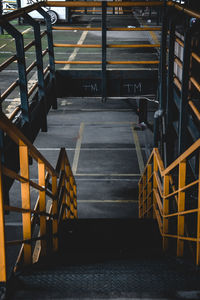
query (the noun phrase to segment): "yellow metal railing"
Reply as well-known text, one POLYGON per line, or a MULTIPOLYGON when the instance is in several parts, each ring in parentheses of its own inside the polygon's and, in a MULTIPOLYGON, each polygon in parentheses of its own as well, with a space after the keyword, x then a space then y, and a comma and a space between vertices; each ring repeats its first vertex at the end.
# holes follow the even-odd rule
POLYGON ((47 254, 47 224, 48 220, 52 220, 52 225, 50 235, 52 238, 52 250, 55 251, 58 249, 58 226, 60 221, 67 218, 77 218, 76 183, 64 148, 61 148, 56 169, 51 166, 51 165, 42 155, 12 123, 5 115, 1 114, 0 119, 0 128, 4 133, 8 137, 17 144, 19 152, 20 175, 19 174, 0 163, 0 282, 6 282, 7 278, 6 263, 6 247, 14 245, 22 245, 16 264, 15 271, 18 267, 19 263, 26 265, 37 261, 40 256, 47 254), (10 211, 22 214, 23 239, 19 240, 12 240, 7 241, 5 235, 5 220, 4 216, 6 211, 10 211), (5 205, 2 180, 4 175, 21 183, 21 199, 19 199, 20 207, 5 205), (37 180, 31 180, 29 172, 29 160, 30 156, 37 163, 38 169, 38 176, 37 180), (31 203, 30 188, 38 191, 38 197, 36 201, 34 209, 31 208, 33 203, 31 203), (39 231, 36 230, 36 220, 39 216, 39 231), (47 196, 49 200, 47 202, 47 196))
POLYGON ((185 243, 190 242, 195 245, 195 255, 196 265, 200 266, 200 138, 186 151, 165 169, 161 158, 158 149, 154 148, 150 156, 142 176, 139 182, 139 218, 156 218, 158 222, 159 227, 163 240, 163 249, 166 251, 170 246, 170 241, 176 240, 176 252, 177 256, 182 257, 184 254, 185 243), (196 177, 191 175, 191 164, 196 162, 196 177), (191 201, 191 195, 196 195, 196 199, 194 196, 191 201))

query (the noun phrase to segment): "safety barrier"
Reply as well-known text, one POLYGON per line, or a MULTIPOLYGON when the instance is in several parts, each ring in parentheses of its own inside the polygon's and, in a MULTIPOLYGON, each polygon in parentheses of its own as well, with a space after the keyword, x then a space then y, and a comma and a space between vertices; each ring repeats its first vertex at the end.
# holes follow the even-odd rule
MULTIPOLYGON (((190 59, 189 57, 191 63, 190 66, 190 74, 189 81, 192 85, 194 90, 195 89, 198 92, 200 92, 200 83, 197 81, 199 81, 198 77, 196 80, 197 74, 193 74, 193 66, 192 62, 193 60, 197 63, 199 64, 200 62, 200 56, 196 53, 193 51, 191 51, 190 55, 190 59)), ((190 107, 197 118, 198 120, 200 116, 200 113, 193 100, 191 98, 188 103, 190 107)), ((174 74, 174 83, 179 90, 180 92, 182 89, 182 80, 176 75, 178 74, 174 74)), ((183 70, 183 63, 181 59, 178 57, 176 55, 174 61, 181 70, 181 74, 183 70)), ((178 45, 183 49, 184 49, 184 43, 181 39, 176 36, 176 38, 175 40, 178 45)), ((192 87, 190 85, 190 91, 192 91, 192 87)))
MULTIPOLYGON (((18 77, 7 87, 1 92, 0 99, 1 107, 5 107, 1 104, 10 96, 12 99, 12 92, 18 88, 20 93, 20 98, 16 101, 16 105, 10 113, 10 118, 13 120, 20 112, 23 119, 27 122, 31 120, 30 104, 33 98, 36 95, 41 111, 44 111, 44 117, 48 106, 45 100, 45 92, 47 84, 46 81, 47 77, 53 83, 55 76, 53 52, 51 50, 52 38, 51 34, 50 21, 49 15, 36 4, 31 6, 31 8, 23 9, 17 11, 4 16, 0 21, 0 26, 12 36, 15 41, 16 47, 16 54, 10 57, 0 64, 0 72, 5 71, 12 63, 16 61, 18 66, 18 77), (27 29, 22 33, 13 26, 9 21, 22 16, 29 25, 33 28, 34 36, 34 40, 33 40, 24 46, 24 35, 31 30, 27 29), (47 28, 41 33, 39 24, 28 15, 27 12, 33 9, 38 9, 38 10, 46 20, 47 28), (26 67, 26 63, 25 54, 33 47, 35 47, 36 59, 30 63, 28 67, 26 67), (36 68, 37 72, 37 78, 34 78, 34 84, 32 79, 29 85, 28 75, 36 68), (42 50, 42 40, 45 36, 49 47, 42 50), (44 67, 44 57, 48 54, 49 56, 49 62, 44 67)), ((46 130, 45 118, 42 126, 44 131, 46 130)), ((56 102, 52 103, 56 108, 56 102)), ((6 45, 3 45, 4 48, 6 45)))
POLYGON ((17 127, 13 125, 7 117, 1 114, 0 119, 0 127, 4 134, 8 137, 18 146, 20 166, 20 175, 2 164, 0 164, 0 254, 0 282, 6 282, 7 278, 6 265, 6 247, 16 245, 22 245, 16 264, 15 269, 16 271, 19 265, 27 265, 37 261, 40 256, 46 255, 49 250, 47 246, 49 236, 52 241, 52 250, 55 251, 58 249, 58 226, 61 220, 68 218, 77 218, 76 184, 64 147, 60 152, 57 165, 55 169, 29 141, 21 132, 17 127), (22 220, 23 238, 20 240, 6 240, 5 231, 5 212, 9 211, 22 214, 22 220), (4 187, 3 182, 5 176, 21 183, 21 207, 9 205, 5 205, 4 196, 4 187), (30 157, 34 160, 38 167, 38 179, 33 181, 30 177, 29 169, 30 157), (30 187, 38 192, 38 197, 35 203, 31 203, 31 198, 30 187), (50 233, 47 229, 47 225, 52 220, 52 225, 48 226, 50 233), (36 226, 39 222, 39 228, 36 226), (34 209, 30 208, 34 205, 34 209))
POLYGON ((196 265, 200 266, 200 181, 200 166, 199 162, 200 144, 200 139, 199 139, 169 166, 165 168, 157 148, 154 148, 150 156, 144 171, 139 182, 139 218, 156 218, 158 222, 159 227, 163 240, 163 248, 165 251, 173 249, 174 245, 173 243, 169 244, 171 240, 176 240, 176 252, 178 257, 183 257, 187 242, 195 245, 195 247, 189 245, 195 255, 196 265), (191 162, 193 165, 197 163, 196 177, 191 175, 191 162))
MULTIPOLYGON (((80 1, 63 3, 65 4, 61 6, 61 2, 57 1, 50 1, 46 3, 52 6, 52 7, 56 6, 71 7, 71 6, 76 7, 101 7, 102 23, 102 27, 94 28, 75 27, 53 26, 52 29, 55 30, 67 30, 90 31, 102 31, 102 44, 89 44, 85 45, 73 44, 61 44, 55 43, 53 47, 74 48, 102 48, 102 61, 77 61, 55 60, 55 64, 94 64, 98 65, 103 64, 105 69, 107 65, 112 64, 127 65, 125 64, 133 65, 137 64, 144 65, 142 64, 149 65, 159 65, 159 60, 153 61, 149 60, 135 61, 106 61, 106 49, 111 48, 156 48, 160 47, 160 44, 144 44, 140 45, 138 44, 132 45, 118 44, 120 45, 107 44, 106 39, 106 32, 111 31, 160 31, 160 27, 152 27, 125 28, 121 27, 115 28, 107 28, 106 15, 108 14, 107 9, 110 7, 129 7, 144 6, 144 2, 94 2, 96 1, 90 2, 84 2, 80 1)), ((158 7, 162 6, 162 2, 155 1, 146 3, 148 7, 158 7)))
POLYGON ((160 79, 158 91, 159 99, 160 117, 158 113, 155 118, 154 143, 154 147, 158 147, 165 167, 174 161, 179 156, 200 137, 199 132, 199 128, 200 112, 199 108, 200 90, 200 84, 198 72, 200 59, 199 54, 199 26, 200 12, 189 9, 185 6, 180 4, 167 2, 167 8, 164 12, 162 28, 159 75, 160 79))

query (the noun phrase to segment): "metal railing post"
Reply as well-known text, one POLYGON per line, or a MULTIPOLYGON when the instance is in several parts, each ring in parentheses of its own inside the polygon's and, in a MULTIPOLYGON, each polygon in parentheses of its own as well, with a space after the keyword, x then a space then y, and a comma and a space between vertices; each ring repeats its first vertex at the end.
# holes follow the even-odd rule
POLYGON ((74 218, 77 218, 78 217, 77 208, 77 189, 75 181, 74 183, 74 178, 73 181, 73 193, 74 197, 73 201, 74 205, 74 218))
MULTIPOLYGON (((42 161, 38 161, 38 181, 39 185, 45 188, 45 165, 42 161)), ((46 192, 44 191, 39 191, 39 208, 40 212, 46 212, 46 192)), ((42 237, 46 235, 46 216, 44 216, 40 215, 40 236, 42 237)), ((47 245, 46 241, 47 240, 43 239, 41 241, 41 253, 42 255, 46 255, 47 245)))
POLYGON ((143 196, 142 200, 143 204, 143 210, 142 212, 144 218, 145 216, 147 206, 146 203, 147 191, 147 187, 146 189, 147 185, 147 180, 146 171, 143 175, 143 196))
POLYGON ((156 191, 157 187, 157 184, 156 175, 155 175, 158 171, 158 164, 155 153, 154 152, 153 159, 153 217, 155 220, 156 216, 155 211, 157 200, 156 202, 156 197, 154 192, 154 188, 156 191))
MULTIPOLYGON (((52 222, 52 226, 53 240, 53 251, 57 251, 58 249, 58 235, 57 237, 58 231, 58 199, 53 199, 52 206, 52 212, 54 216, 54 218, 52 222)), ((57 191, 57 178, 56 176, 52 176, 52 194, 55 198, 56 194, 58 198, 57 191)))
MULTIPOLYGON (((179 191, 178 194, 178 212, 183 212, 185 209, 185 191, 180 191, 180 189, 184 187, 185 186, 186 178, 186 160, 185 160, 179 163, 178 187, 179 191)), ((183 215, 178 215, 177 230, 177 237, 178 235, 177 242, 177 256, 183 256, 184 250, 184 240, 180 240, 182 239, 178 238, 184 236, 185 228, 185 216, 183 215)))
POLYGON ((147 217, 151 217, 151 212, 150 208, 152 203, 151 190, 152 192, 152 184, 150 179, 152 174, 152 165, 149 164, 147 167, 147 217))
POLYGON ((71 173, 69 178, 70 186, 70 207, 71 217, 69 218, 73 219, 75 218, 74 209, 75 211, 74 206, 74 195, 73 182, 73 178, 71 173))
POLYGON ((7 278, 6 269, 6 262, 5 237, 5 231, 4 214, 4 208, 3 193, 2 174, 2 170, 1 159, 0 161, 0 283, 6 283, 7 278))
POLYGON ((107 40, 107 28, 106 21, 107 7, 107 3, 106 1, 102 1, 102 102, 104 102, 106 101, 107 93, 107 76, 106 67, 107 63, 106 61, 107 57, 107 53, 106 49, 107 45, 106 46, 107 40))
MULTIPOLYGON (((198 207, 197 218, 197 234, 196 251, 196 265, 199 266, 200 264, 200 182, 199 180, 198 187, 198 205, 197 209, 198 207)), ((198 178, 200 181, 200 149, 199 151, 199 156, 198 154, 199 158, 198 174, 198 178)))
POLYGON ((27 14, 25 14, 24 17, 25 20, 33 27, 34 31, 35 46, 36 54, 37 71, 38 81, 38 91, 39 101, 41 101, 42 105, 43 114, 42 115, 42 130, 43 132, 47 132, 47 119, 46 115, 47 113, 46 108, 45 89, 44 77, 43 70, 43 64, 42 47, 41 43, 40 26, 38 22, 37 22, 27 14))
POLYGON ((175 39, 175 26, 174 21, 171 17, 169 27, 169 44, 168 63, 167 83, 167 92, 166 111, 166 120, 167 126, 168 128, 171 124, 173 111, 171 108, 171 107, 173 104, 173 89, 174 83, 173 79, 174 69, 174 59, 175 39))
MULTIPOLYGON (((29 167, 28 146, 26 145, 21 141, 19 143, 20 168, 20 172, 21 176, 27 179, 27 182, 21 182, 21 190, 22 208, 31 210, 30 197, 29 167)), ((31 213, 29 212, 24 212, 26 213, 22 213, 23 233, 23 239, 26 240, 31 240, 31 213)), ((32 260, 32 251, 31 242, 29 243, 25 243, 24 246, 24 264, 26 265, 31 264, 32 260)))
POLYGON ((23 35, 13 26, 9 23, 8 22, 4 22, 2 26, 3 26, 6 31, 11 35, 12 35, 15 40, 16 48, 16 52, 18 64, 19 82, 20 93, 21 101, 22 118, 24 123, 26 122, 30 124, 30 116, 28 98, 27 80, 26 71, 26 63, 25 59, 24 42, 23 35))
POLYGON ((186 28, 184 36, 184 48, 183 61, 182 78, 182 82, 181 97, 180 101, 179 120, 179 129, 178 150, 178 155, 179 155, 185 151, 187 146, 187 134, 188 112, 188 96, 189 80, 190 76, 191 50, 191 38, 192 40, 191 30, 190 19, 187 20, 186 28))
POLYGON ((70 183, 69 179, 70 169, 69 165, 66 165, 66 174, 67 178, 66 183, 67 197, 66 201, 67 207, 67 218, 70 218, 71 213, 70 212, 71 207, 70 204, 70 183))
MULTIPOLYGON (((169 199, 165 197, 169 194, 169 175, 165 175, 164 177, 164 181, 163 198, 163 216, 164 216, 169 214, 169 199)), ((164 235, 168 233, 169 223, 169 222, 168 218, 163 217, 163 250, 166 251, 168 248, 168 238, 164 236, 164 235)))
POLYGON ((37 10, 44 18, 46 22, 47 32, 48 50, 49 56, 50 74, 50 80, 52 87, 51 92, 52 90, 53 97, 53 101, 52 105, 53 109, 57 109, 57 100, 55 92, 56 88, 55 89, 56 84, 55 77, 55 65, 54 61, 55 61, 54 55, 53 38, 51 20, 49 14, 41 8, 38 8, 37 10))
POLYGON ((160 60, 160 66, 159 70, 160 76, 160 86, 159 105, 160 109, 161 109, 165 110, 166 106, 166 64, 167 46, 167 29, 168 25, 167 16, 166 9, 167 11, 167 4, 166 0, 164 2, 163 12, 162 35, 161 41, 160 60))
POLYGON ((62 186, 63 190, 62 201, 61 199, 62 203, 61 205, 64 207, 63 216, 63 221, 66 217, 66 201, 67 193, 67 189, 66 187, 67 183, 66 183, 68 179, 67 178, 66 173, 66 169, 65 160, 63 159, 61 166, 61 172, 62 170, 64 177, 63 176, 62 186))

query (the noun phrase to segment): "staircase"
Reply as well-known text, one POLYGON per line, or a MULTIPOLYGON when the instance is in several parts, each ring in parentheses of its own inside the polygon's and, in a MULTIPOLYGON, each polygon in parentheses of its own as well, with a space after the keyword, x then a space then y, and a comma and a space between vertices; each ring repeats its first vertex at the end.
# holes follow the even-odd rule
POLYGON ((9 299, 128 299, 199 299, 199 293, 198 295, 200 274, 190 267, 182 264, 174 259, 165 257, 161 251, 161 241, 157 223, 153 220, 125 219, 84 219, 80 220, 68 220, 63 222, 59 231, 59 249, 58 253, 52 254, 45 258, 41 258, 39 262, 33 266, 24 270, 13 279, 14 287, 9 299))

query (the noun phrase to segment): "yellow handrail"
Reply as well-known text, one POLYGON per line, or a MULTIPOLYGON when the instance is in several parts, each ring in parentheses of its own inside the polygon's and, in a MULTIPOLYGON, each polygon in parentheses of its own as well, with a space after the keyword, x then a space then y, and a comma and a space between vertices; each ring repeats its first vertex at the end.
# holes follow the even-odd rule
POLYGON ((47 221, 51 219, 52 223, 51 233, 52 239, 52 245, 53 251, 57 251, 58 247, 58 225, 60 221, 66 218, 77 218, 77 205, 76 184, 69 162, 65 149, 61 148, 56 169, 46 160, 43 156, 8 118, 4 114, 0 114, 0 129, 14 142, 18 145, 19 153, 20 175, 0 163, 0 252, 0 282, 7 282, 6 257, 6 246, 18 245, 22 245, 15 267, 15 271, 17 270, 19 263, 23 262, 24 265, 30 264, 38 260, 40 255, 45 255, 47 251, 47 244, 46 240, 47 236, 47 221), (10 211, 22 214, 22 219, 23 237, 19 240, 6 241, 5 236, 5 224, 4 217, 5 211, 10 211), (3 175, 21 183, 21 207, 4 204, 2 177, 3 175), (33 158, 38 164, 38 183, 33 182, 30 178, 29 171, 29 156, 33 158), (34 188, 38 193, 38 197, 34 209, 31 208, 30 187, 34 188), (38 236, 33 236, 36 220, 36 215, 40 219, 40 228, 38 236), (37 242, 33 250, 32 248, 32 242, 37 242), (50 198, 47 206, 46 195, 50 198))
MULTIPOLYGON (((169 239, 173 238, 177 240, 177 256, 183 256, 185 243, 187 241, 195 243, 196 247, 196 265, 200 266, 200 162, 198 161, 198 173, 197 178, 193 179, 188 184, 187 179, 188 162, 192 157, 196 157, 197 153, 200 154, 200 139, 199 139, 172 163, 168 167, 164 168, 163 162, 160 156, 158 149, 154 148, 152 152, 142 175, 139 181, 139 218, 156 218, 158 222, 163 241, 163 249, 166 251, 169 247, 169 239), (196 222, 194 220, 193 229, 195 225, 195 235, 194 233, 190 236, 186 222, 185 217, 192 214, 196 214, 196 222), (198 195, 196 202, 196 207, 191 207, 186 196, 186 192, 191 191, 192 188, 198 195), (171 228, 169 225, 172 219, 177 224, 177 228, 171 232, 171 228), (171 208, 170 204, 173 200, 173 196, 177 207, 177 211, 171 208), (173 180, 173 175, 179 178, 175 179, 178 184, 174 185, 173 180)), ((200 158, 198 154, 198 159, 200 158)))

